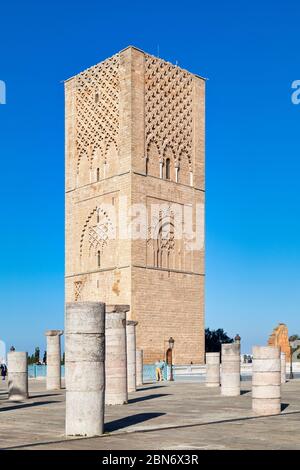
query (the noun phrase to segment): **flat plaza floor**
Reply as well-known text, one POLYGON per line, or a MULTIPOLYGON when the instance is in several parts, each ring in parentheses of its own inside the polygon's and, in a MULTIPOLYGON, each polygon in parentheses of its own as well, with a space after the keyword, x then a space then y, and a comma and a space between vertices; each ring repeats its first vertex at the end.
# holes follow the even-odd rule
POLYGON ((7 400, 7 383, 0 383, 0 449, 55 449, 118 450, 149 449, 160 450, 215 449, 300 449, 300 380, 296 379, 282 385, 282 412, 279 416, 267 417, 256 417, 251 410, 251 382, 242 382, 242 396, 231 398, 220 397, 220 389, 206 388, 203 383, 180 382, 152 384, 146 384, 135 393, 130 394, 129 404, 121 406, 107 407, 105 419, 106 425, 106 432, 102 437, 65 439, 64 432, 65 390, 50 393, 45 390, 45 380, 31 379, 29 383, 30 397, 25 403, 12 403, 7 400))

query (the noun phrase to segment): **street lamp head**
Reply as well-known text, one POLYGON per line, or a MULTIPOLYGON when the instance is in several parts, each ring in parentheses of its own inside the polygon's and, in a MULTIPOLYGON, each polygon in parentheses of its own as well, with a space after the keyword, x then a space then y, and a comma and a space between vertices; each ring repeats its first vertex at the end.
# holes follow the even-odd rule
POLYGON ((171 336, 169 339, 169 348, 172 350, 174 346, 175 341, 171 336))

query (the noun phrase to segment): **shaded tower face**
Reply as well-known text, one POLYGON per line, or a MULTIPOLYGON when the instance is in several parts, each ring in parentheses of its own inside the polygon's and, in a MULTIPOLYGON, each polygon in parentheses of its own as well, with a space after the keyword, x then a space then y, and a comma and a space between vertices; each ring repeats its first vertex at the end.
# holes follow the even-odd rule
POLYGON ((204 112, 205 84, 204 80, 167 62, 130 47, 112 57, 68 80, 65 85, 66 97, 66 301, 103 301, 110 304, 130 304, 128 319, 137 320, 137 347, 144 350, 144 362, 149 363, 165 357, 170 336, 175 339, 173 358, 175 363, 203 362, 204 348, 204 112))

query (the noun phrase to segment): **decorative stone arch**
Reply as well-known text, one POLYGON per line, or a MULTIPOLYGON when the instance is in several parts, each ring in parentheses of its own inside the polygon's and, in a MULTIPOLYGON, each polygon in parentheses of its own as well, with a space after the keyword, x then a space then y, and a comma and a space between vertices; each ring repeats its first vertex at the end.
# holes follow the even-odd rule
POLYGON ((89 249, 89 255, 93 246, 96 252, 100 248, 103 252, 104 247, 107 243, 108 238, 110 233, 113 229, 113 225, 106 211, 105 211, 100 207, 95 207, 90 213, 87 218, 85 222, 81 233, 80 242, 80 258, 83 253, 83 247, 86 235, 91 221, 94 215, 100 212, 100 216, 101 216, 103 220, 101 223, 100 218, 96 222, 96 224, 102 226, 106 225, 107 230, 100 231, 98 238, 95 243, 91 242, 89 249), (100 236, 103 232, 103 237, 100 236), (106 233, 108 237, 104 236, 106 233))
POLYGON ((154 138, 149 139, 146 149, 146 174, 157 177, 160 177, 160 154, 159 147, 157 143, 154 138))
POLYGON ((118 147, 115 141, 116 140, 111 139, 106 143, 105 147, 104 160, 104 170, 105 176, 103 177, 108 177, 113 176, 118 174, 119 168, 119 154, 118 147))
POLYGON ((90 183, 91 164, 91 160, 89 155, 88 152, 82 150, 78 158, 77 163, 76 186, 79 187, 83 186, 90 183))
POLYGON ((179 152, 179 156, 178 160, 179 160, 180 169, 178 173, 178 182, 182 183, 183 184, 189 185, 191 184, 192 162, 189 154, 187 149, 184 146, 180 148, 179 152))
POLYGON ((163 172, 164 178, 165 179, 167 179, 171 181, 175 181, 175 153, 172 145, 168 144, 163 146, 163 156, 165 171, 163 172))
POLYGON ((152 252, 153 265, 156 267, 168 268, 172 267, 175 244, 175 233, 174 214, 169 207, 160 211, 158 218, 148 230, 148 235, 147 244, 152 252))
POLYGON ((104 148, 102 144, 98 144, 100 145, 95 145, 92 151, 91 159, 92 169, 92 182, 96 182, 104 178, 105 178, 105 167, 104 169, 105 163, 104 148))

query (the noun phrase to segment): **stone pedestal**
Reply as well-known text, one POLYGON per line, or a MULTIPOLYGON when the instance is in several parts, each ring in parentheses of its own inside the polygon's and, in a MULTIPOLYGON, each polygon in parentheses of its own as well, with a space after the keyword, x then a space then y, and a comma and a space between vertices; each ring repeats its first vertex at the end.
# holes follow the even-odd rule
POLYGON ((139 386, 143 385, 143 350, 136 350, 136 385, 139 386))
POLYGON ((65 372, 66 376, 66 435, 93 436, 102 434, 104 430, 105 378, 105 304, 98 302, 75 302, 66 304, 65 372))
POLYGON ((209 387, 219 387, 220 385, 220 353, 206 353, 206 386, 209 387))
POLYGON ((281 352, 281 384, 286 383, 286 356, 284 352, 281 352))
POLYGON ((25 401, 28 397, 28 368, 27 359, 28 357, 27 352, 22 352, 12 351, 7 354, 8 381, 8 396, 10 401, 25 401))
POLYGON ((60 338, 63 333, 63 330, 47 330, 45 333, 47 340, 47 349, 46 347, 47 355, 47 371, 46 386, 47 390, 56 390, 61 388, 61 342, 60 338))
POLYGON ((135 321, 127 321, 126 326, 126 331, 127 353, 127 376, 128 392, 136 391, 136 325, 139 323, 135 321))
POLYGON ((106 338, 105 371, 106 375, 105 402, 108 405, 121 405, 127 403, 128 399, 127 382, 127 362, 126 339, 126 313, 131 308, 127 305, 106 305, 106 325, 105 330, 106 338))
POLYGON ((221 371, 221 394, 225 396, 236 396, 240 395, 240 344, 236 343, 231 343, 229 344, 222 344, 221 349, 222 360, 221 371))
POLYGON ((268 415, 279 414, 281 410, 281 374, 280 351, 280 347, 264 346, 255 346, 253 349, 253 361, 252 384, 252 408, 254 412, 260 415, 268 415))

